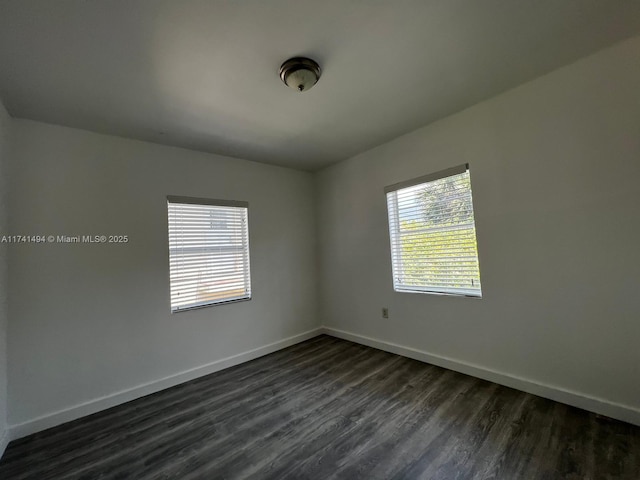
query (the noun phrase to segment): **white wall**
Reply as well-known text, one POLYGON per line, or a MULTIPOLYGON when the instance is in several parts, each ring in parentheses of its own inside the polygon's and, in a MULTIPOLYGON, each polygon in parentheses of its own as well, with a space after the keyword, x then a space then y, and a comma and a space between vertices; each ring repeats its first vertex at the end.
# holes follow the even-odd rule
MULTIPOLYGON (((8 443, 7 414, 7 334, 8 312, 7 294, 8 288, 8 249, 6 243, 0 243, 0 457, 8 443)), ((11 119, 0 101, 0 237, 8 234, 7 195, 7 166, 9 151, 9 136, 11 124, 11 119)))
MULTIPOLYGON (((23 244, 11 246, 10 264, 9 387, 9 421, 18 436, 130 398, 126 393, 106 402, 101 397, 144 385, 139 394, 168 385, 165 381, 148 388, 146 384, 302 333, 317 327, 314 199, 312 175, 304 172, 22 120, 15 120, 11 161, 10 226, 13 234, 74 235, 122 234, 130 236, 129 244, 23 244), (170 314, 166 198, 166 194, 248 201, 253 300, 174 314, 170 314)), ((183 380, 207 372, 207 368, 179 377, 183 380)))
POLYGON ((326 326, 357 335, 349 337, 388 347, 390 343, 412 348, 417 356, 508 383, 561 398, 563 389, 577 395, 566 401, 596 397, 590 407, 640 423, 640 180, 640 36, 565 67, 476 106, 319 172, 318 176, 321 320, 326 326), (484 299, 480 300, 393 292, 384 186, 464 163, 470 163, 484 299), (390 319, 381 319, 382 306, 390 307, 390 319), (534 388, 534 383, 548 386, 547 391, 534 388))

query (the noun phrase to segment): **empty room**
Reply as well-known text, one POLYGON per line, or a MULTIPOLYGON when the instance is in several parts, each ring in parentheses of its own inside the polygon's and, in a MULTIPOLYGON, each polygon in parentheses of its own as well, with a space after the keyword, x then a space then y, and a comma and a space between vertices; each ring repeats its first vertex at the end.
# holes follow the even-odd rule
POLYGON ((640 480, 640 2, 633 0, 0 0, 0 480, 112 479, 153 480, 283 479, 408 480, 640 480))

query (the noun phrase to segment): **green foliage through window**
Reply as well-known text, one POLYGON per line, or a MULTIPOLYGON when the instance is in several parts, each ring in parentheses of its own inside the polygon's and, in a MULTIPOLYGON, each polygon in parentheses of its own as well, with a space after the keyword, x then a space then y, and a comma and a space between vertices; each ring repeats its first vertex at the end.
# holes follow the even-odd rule
POLYGON ((469 171, 462 173, 388 192, 387 196, 395 289, 399 291, 412 291, 481 296, 480 277, 469 171))

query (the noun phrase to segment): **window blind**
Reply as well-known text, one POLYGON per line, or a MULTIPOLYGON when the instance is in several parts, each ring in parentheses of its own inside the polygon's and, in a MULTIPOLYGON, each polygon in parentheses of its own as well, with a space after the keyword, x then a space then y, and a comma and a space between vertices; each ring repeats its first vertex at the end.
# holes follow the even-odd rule
POLYGON ((251 298, 250 265, 248 226, 248 204, 244 202, 235 202, 179 197, 168 197, 168 220, 171 305, 172 312, 251 298))
POLYGON ((467 165, 462 166, 391 186, 386 188, 394 289, 398 291, 449 294, 482 297, 470 178, 467 165))

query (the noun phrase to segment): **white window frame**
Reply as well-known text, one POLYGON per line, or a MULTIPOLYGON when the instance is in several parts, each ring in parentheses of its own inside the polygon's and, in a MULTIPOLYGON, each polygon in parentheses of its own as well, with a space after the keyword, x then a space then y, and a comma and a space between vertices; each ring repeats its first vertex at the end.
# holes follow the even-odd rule
MULTIPOLYGON (((403 265, 402 250, 401 244, 403 235, 411 236, 412 232, 408 233, 400 228, 400 212, 398 204, 398 194, 402 195, 401 191, 405 192, 412 187, 418 187, 450 177, 465 174, 469 175, 469 164, 464 164, 413 179, 401 182, 385 187, 384 191, 387 198, 387 207, 391 256, 393 285, 394 290, 398 292, 458 296, 482 298, 482 290, 480 280, 479 256, 477 249, 477 237, 475 229, 475 218, 473 210, 472 191, 470 186, 468 192, 471 211, 471 221, 464 224, 436 227, 427 227, 425 231, 432 232, 450 232, 463 229, 472 231, 475 245, 475 256, 471 257, 461 256, 455 261, 474 263, 477 270, 477 285, 469 285, 469 287, 420 284, 409 281, 403 265)), ((418 261, 425 263, 439 261, 425 256, 418 261)), ((464 270, 471 268, 466 266, 460 267, 464 270)), ((448 278, 444 280, 452 281, 453 277, 448 278)))
MULTIPOLYGON (((212 306, 251 300, 251 283, 249 241, 249 203, 244 201, 220 200, 180 196, 167 196, 167 229, 169 241, 169 275, 171 312, 174 313, 212 306), (242 283, 236 294, 213 299, 197 300, 197 293, 191 302, 186 303, 178 301, 179 280, 180 268, 187 268, 185 258, 180 256, 192 250, 198 250, 211 253, 219 252, 221 248, 230 248, 238 253, 237 257, 240 264, 242 283), (219 243, 219 236, 225 224, 225 220, 211 219, 211 232, 197 228, 200 245, 196 247, 184 246, 184 236, 180 236, 179 227, 185 228, 184 223, 179 225, 171 215, 179 215, 176 211, 181 206, 200 206, 206 211, 207 207, 212 207, 211 212, 215 213, 215 208, 220 207, 220 213, 230 213, 237 209, 242 209, 234 213, 241 222, 238 229, 229 235, 240 236, 239 241, 221 247, 219 243), (207 245, 208 240, 211 244, 207 245)), ((219 270, 228 268, 210 260, 202 260, 202 269, 214 270, 210 275, 203 278, 203 283, 214 283, 224 277, 219 270)), ((195 283, 185 288, 190 291, 200 285, 195 283)), ((233 274, 237 282, 238 273, 233 274)))

